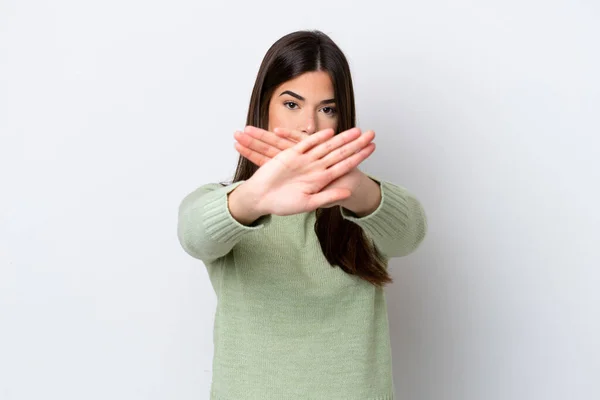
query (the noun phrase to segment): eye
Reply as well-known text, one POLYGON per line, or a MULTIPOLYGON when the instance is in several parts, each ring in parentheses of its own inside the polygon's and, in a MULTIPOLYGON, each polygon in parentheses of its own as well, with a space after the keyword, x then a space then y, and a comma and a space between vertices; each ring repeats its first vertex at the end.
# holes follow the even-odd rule
POLYGON ((325 107, 321 110, 327 115, 332 116, 336 114, 337 110, 333 107, 325 107))
POLYGON ((291 101, 287 101, 283 103, 288 109, 292 109, 293 110, 297 108, 297 103, 291 101))

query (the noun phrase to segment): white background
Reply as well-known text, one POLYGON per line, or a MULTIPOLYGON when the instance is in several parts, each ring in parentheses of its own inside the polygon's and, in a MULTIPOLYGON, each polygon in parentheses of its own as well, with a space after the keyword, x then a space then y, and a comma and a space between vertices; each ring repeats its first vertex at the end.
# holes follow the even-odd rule
POLYGON ((429 234, 417 252, 391 262, 394 284, 386 289, 390 313, 395 383, 399 400, 600 399, 600 211, 600 58, 598 49, 600 8, 597 1, 374 1, 226 2, 208 6, 199 1, 108 0, 104 2, 0 0, 0 400, 64 399, 207 399, 211 380, 212 324, 216 299, 203 264, 183 252, 176 238, 177 207, 182 198, 201 184, 231 179, 238 156, 233 147, 233 131, 244 126, 251 89, 264 53, 277 38, 297 29, 321 29, 345 51, 353 72, 360 128, 376 130, 377 151, 363 164, 362 170, 410 188, 420 199, 428 214, 429 234))

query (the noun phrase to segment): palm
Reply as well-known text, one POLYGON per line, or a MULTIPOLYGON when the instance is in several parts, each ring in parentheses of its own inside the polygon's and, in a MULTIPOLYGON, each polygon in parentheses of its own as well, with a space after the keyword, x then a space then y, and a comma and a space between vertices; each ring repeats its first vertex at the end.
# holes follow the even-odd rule
MULTIPOLYGON (((351 171, 328 184, 324 189, 338 188, 350 190, 351 193, 354 193, 359 186, 362 172, 356 167, 351 170, 351 171)), ((321 208, 326 208, 331 207, 337 205, 342 205, 344 201, 340 201, 325 205, 321 208)))
MULTIPOLYGON (((296 131, 276 130, 279 137, 272 133, 258 128, 248 127, 245 135, 236 133, 235 138, 240 142, 235 144, 238 152, 260 167, 251 178, 256 187, 268 188, 261 197, 261 208, 277 215, 286 215, 343 204, 357 188, 361 181, 362 173, 357 167, 374 149, 374 144, 370 143, 375 133, 362 135, 358 129, 352 129, 339 134, 318 146, 304 154, 297 151, 298 146, 304 146, 317 138, 296 131)), ((315 135, 322 134, 323 130, 315 135)))
MULTIPOLYGON (((303 157, 299 156, 291 150, 285 150, 258 169, 250 179, 259 187, 266 187, 270 189, 261 197, 262 207, 270 209, 272 214, 279 215, 289 215, 310 210, 316 208, 313 199, 313 195, 321 191, 327 185, 327 181, 308 171, 303 157)), ((337 193, 344 186, 333 186, 326 189, 335 189, 337 193)))

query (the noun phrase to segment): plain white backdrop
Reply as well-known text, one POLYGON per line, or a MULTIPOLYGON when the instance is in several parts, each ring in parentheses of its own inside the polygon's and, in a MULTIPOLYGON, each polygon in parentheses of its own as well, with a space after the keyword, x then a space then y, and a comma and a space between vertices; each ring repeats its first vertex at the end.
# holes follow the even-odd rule
POLYGON ((0 400, 74 399, 208 399, 211 375, 213 317, 216 299, 203 264, 184 253, 176 238, 177 207, 182 198, 201 184, 231 179, 238 156, 233 147, 233 131, 243 128, 252 86, 265 51, 281 36, 297 29, 321 29, 337 42, 349 59, 354 80, 359 127, 376 131, 377 150, 360 169, 409 188, 420 198, 428 214, 429 232, 418 252, 390 262, 395 283, 387 289, 397 398, 411 400, 600 399, 600 208, 600 58, 598 50, 600 7, 596 1, 370 1, 231 2, 110 0, 101 2, 20 0, 0 1, 0 400))

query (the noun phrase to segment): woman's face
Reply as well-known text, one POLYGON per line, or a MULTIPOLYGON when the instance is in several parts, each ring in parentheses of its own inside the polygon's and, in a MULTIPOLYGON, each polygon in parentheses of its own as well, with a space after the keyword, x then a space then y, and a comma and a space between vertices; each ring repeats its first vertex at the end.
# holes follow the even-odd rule
POLYGON ((275 89, 269 103, 269 119, 268 130, 272 132, 274 128, 286 128, 301 131, 308 134, 312 134, 323 129, 332 128, 337 132, 337 124, 338 118, 334 95, 333 85, 328 73, 323 71, 314 71, 305 73, 283 83, 275 89))

